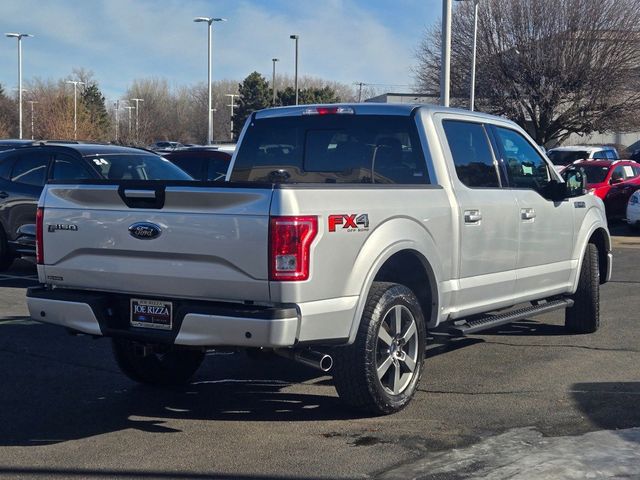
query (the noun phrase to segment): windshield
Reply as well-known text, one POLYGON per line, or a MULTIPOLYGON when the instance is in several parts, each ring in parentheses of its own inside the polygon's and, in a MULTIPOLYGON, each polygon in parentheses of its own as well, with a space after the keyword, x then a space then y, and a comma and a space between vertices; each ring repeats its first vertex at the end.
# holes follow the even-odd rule
POLYGON ((548 151, 547 155, 554 165, 560 165, 565 166, 571 164, 576 161, 589 158, 589 152, 585 150, 579 151, 548 151))
POLYGON ((168 160, 160 156, 146 153, 139 154, 101 154, 86 156, 85 160, 94 167, 103 178, 117 180, 193 180, 192 177, 168 160))
POLYGON ((604 182, 607 176, 610 166, 579 165, 585 172, 588 184, 600 183, 604 182))

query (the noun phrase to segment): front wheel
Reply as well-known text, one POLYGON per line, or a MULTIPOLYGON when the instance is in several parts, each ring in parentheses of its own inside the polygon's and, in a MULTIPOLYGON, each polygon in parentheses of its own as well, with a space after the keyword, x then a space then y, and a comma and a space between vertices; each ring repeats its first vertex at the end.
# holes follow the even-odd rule
POLYGON ((170 346, 156 346, 150 351, 145 351, 138 343, 125 339, 112 339, 112 347, 117 364, 123 373, 136 382, 153 385, 164 386, 172 386, 185 384, 189 381, 201 364, 204 358, 204 352, 199 350, 181 349, 170 346))
POLYGON ((426 330, 422 310, 413 292, 404 285, 384 282, 374 282, 367 300, 355 342, 348 346, 335 349, 336 358, 333 375, 336 389, 342 401, 350 406, 368 411, 377 415, 394 413, 405 407, 414 395, 423 370, 426 330))
POLYGON ((600 283, 599 272, 599 263, 598 250, 595 244, 589 243, 586 249, 583 260, 577 289, 575 293, 572 297, 574 304, 571 308, 566 309, 565 316, 565 325, 568 330, 575 333, 592 333, 598 330, 600 325, 599 312, 599 287, 600 283))

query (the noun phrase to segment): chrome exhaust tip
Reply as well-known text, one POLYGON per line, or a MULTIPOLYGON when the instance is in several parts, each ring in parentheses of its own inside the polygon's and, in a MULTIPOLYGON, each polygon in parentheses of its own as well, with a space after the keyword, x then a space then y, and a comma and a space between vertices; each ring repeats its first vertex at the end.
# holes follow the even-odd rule
POLYGON ((307 349, 303 350, 286 350, 278 349, 274 352, 281 356, 324 372, 328 372, 333 366, 333 360, 331 356, 327 354, 307 349))

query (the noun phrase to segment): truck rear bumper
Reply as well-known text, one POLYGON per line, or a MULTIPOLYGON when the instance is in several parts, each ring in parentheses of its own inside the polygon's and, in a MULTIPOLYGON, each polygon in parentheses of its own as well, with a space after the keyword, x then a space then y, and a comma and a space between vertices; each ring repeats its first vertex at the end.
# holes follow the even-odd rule
POLYGON ((128 298, 121 295, 73 290, 53 290, 42 287, 32 287, 27 290, 27 305, 32 319, 65 327, 75 331, 92 335, 127 338, 141 342, 198 346, 277 347, 290 347, 296 343, 299 323, 298 311, 295 305, 287 305, 279 307, 262 307, 250 305, 212 302, 175 301, 175 313, 172 329, 164 331, 131 326, 129 322, 128 298))

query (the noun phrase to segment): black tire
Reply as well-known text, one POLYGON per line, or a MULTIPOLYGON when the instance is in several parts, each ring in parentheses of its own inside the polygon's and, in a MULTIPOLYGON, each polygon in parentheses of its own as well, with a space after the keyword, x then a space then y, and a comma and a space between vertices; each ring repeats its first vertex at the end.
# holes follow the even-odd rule
POLYGON ((2 228, 0 228, 0 271, 5 271, 14 263, 15 257, 9 250, 6 235, 2 228))
POLYGON ((131 379, 140 383, 161 386, 172 386, 185 384, 189 381, 201 364, 204 358, 204 351, 188 349, 180 349, 173 347, 158 346, 156 351, 147 355, 143 355, 140 348, 136 348, 136 342, 124 339, 112 339, 113 352, 117 363, 122 372, 131 379))
POLYGON ((565 314, 565 325, 568 330, 574 333, 592 333, 598 330, 600 325, 599 314, 599 287, 600 283, 599 272, 599 261, 598 250, 595 244, 589 243, 586 249, 583 260, 577 289, 575 293, 572 297, 574 304, 571 308, 566 309, 565 314))
POLYGON ((384 282, 374 282, 368 296, 355 342, 351 345, 334 349, 335 361, 333 369, 334 384, 341 400, 349 406, 378 415, 392 414, 399 411, 406 406, 414 395, 422 375, 426 336, 426 329, 421 307, 413 292, 404 285, 384 282), (397 344, 393 343, 402 337, 402 331, 408 336, 412 318, 415 325, 415 331, 407 343, 397 344), (400 333, 389 328, 389 322, 396 319, 395 314, 400 317, 400 333), (411 375, 404 380, 405 384, 395 392, 390 390, 407 375, 411 375), (377 370, 386 367, 386 373, 379 379, 377 370), (389 340, 393 339, 392 343, 387 343, 380 338, 386 332, 389 340), (413 373, 409 369, 409 360, 415 361, 413 373))

